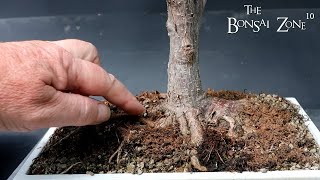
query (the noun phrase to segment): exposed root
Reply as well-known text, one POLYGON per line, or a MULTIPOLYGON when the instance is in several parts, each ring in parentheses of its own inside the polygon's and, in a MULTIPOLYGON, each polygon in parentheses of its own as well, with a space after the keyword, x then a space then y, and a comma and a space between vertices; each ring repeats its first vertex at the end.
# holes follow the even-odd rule
POLYGON ((197 146, 197 147, 200 146, 203 141, 203 129, 201 125, 201 121, 199 119, 198 115, 200 114, 199 110, 195 109, 190 109, 192 110, 187 111, 185 115, 186 115, 186 117, 191 134, 191 143, 197 146))
MULTIPOLYGON (((75 129, 70 133, 62 138, 57 142, 50 147, 55 147, 56 146, 62 142, 67 139, 74 134, 75 134, 82 128, 78 127, 75 129)), ((50 149, 44 149, 43 152, 45 152, 49 150, 50 149)))
POLYGON ((228 131, 228 136, 233 137, 237 137, 242 135, 244 130, 242 128, 242 122, 239 122, 238 118, 237 117, 239 116, 238 111, 247 101, 245 100, 230 100, 215 98, 213 98, 211 104, 208 109, 205 118, 206 116, 206 122, 209 124, 213 125, 214 127, 218 127, 224 129, 228 131))
POLYGON ((203 172, 207 171, 207 168, 204 166, 200 165, 200 163, 197 157, 196 156, 192 156, 191 159, 191 163, 194 168, 200 171, 204 171, 203 172))
MULTIPOLYGON (((222 99, 215 96, 214 92, 211 92, 212 96, 209 95, 205 97, 200 99, 198 103, 195 107, 186 106, 174 104, 169 106, 168 101, 164 100, 168 97, 163 96, 161 99, 158 93, 154 94, 159 97, 158 98, 161 103, 158 107, 147 110, 148 115, 152 116, 153 114, 157 114, 158 117, 160 113, 163 117, 161 119, 156 121, 144 121, 143 123, 150 127, 160 128, 164 128, 173 125, 178 125, 182 135, 185 136, 190 136, 190 144, 195 148, 190 155, 190 164, 194 168, 200 171, 205 171, 208 169, 201 165, 197 155, 197 151, 196 150, 203 142, 204 127, 211 126, 215 128, 219 128, 223 130, 228 132, 227 135, 231 137, 237 137, 243 130, 241 126, 241 122, 238 122, 238 111, 242 105, 247 101, 236 98, 239 98, 235 96, 230 96, 230 99, 222 99)), ((210 156, 213 150, 217 153, 216 149, 212 149, 207 158, 210 159, 210 156)), ((218 155, 222 163, 225 163, 219 154, 218 155)))
POLYGON ((190 154, 191 156, 190 161, 192 166, 196 169, 203 172, 207 171, 207 168, 206 167, 201 165, 197 156, 197 152, 196 150, 192 150, 190 154))
POLYGON ((204 158, 203 160, 207 162, 208 162, 210 158, 214 147, 211 147, 211 148, 209 152, 204 158))
POLYGON ((108 161, 108 163, 111 163, 112 160, 115 156, 116 155, 118 154, 117 163, 118 165, 119 160, 119 156, 121 155, 119 155, 124 144, 124 141, 122 141, 118 148, 110 157, 108 161))
POLYGON ((196 109, 192 108, 190 108, 187 110, 179 109, 173 112, 168 116, 161 119, 154 124, 148 123, 146 123, 152 125, 152 127, 157 127, 164 128, 175 123, 176 121, 179 125, 180 130, 182 134, 182 135, 186 136, 190 135, 191 137, 191 143, 196 146, 202 145, 201 144, 203 140, 202 135, 202 127, 201 122, 199 118, 200 111, 196 109))
POLYGON ((235 124, 235 120, 232 118, 228 116, 223 116, 223 119, 227 121, 228 122, 230 127, 229 126, 228 134, 229 136, 233 137, 237 136, 236 135, 234 131, 235 124))
POLYGON ((159 126, 157 127, 166 127, 172 124, 173 124, 173 120, 172 116, 167 116, 169 117, 162 118, 159 120, 157 125, 159 126))
MULTIPOLYGON (((157 121, 152 127, 157 127, 164 128, 175 123, 176 121, 179 125, 180 130, 182 134, 182 135, 191 137, 191 144, 195 146, 196 147, 200 146, 203 141, 203 134, 201 122, 199 118, 200 112, 198 109, 193 108, 189 108, 185 109, 181 108, 182 109, 177 109, 174 111, 170 111, 170 115, 163 118, 157 121)), ((207 171, 207 168, 201 165, 197 156, 197 152, 196 150, 192 150, 192 152, 190 156, 190 160, 192 167, 200 171, 207 171)), ((149 124, 151 123, 146 123, 149 124)))
POLYGON ((220 127, 228 131, 228 135, 232 137, 236 137, 242 134, 243 130, 241 127, 241 122, 237 122, 237 110, 247 101, 239 100, 230 100, 215 98, 208 98, 203 101, 203 106, 199 105, 201 108, 201 110, 196 108, 166 108, 170 113, 165 117, 153 124, 147 122, 145 123, 154 127, 159 127, 163 128, 173 124, 176 122, 178 123, 182 135, 191 137, 191 143, 197 147, 202 144, 203 138, 203 126, 207 125, 211 125, 215 127, 220 127), (207 103, 209 99, 212 102, 207 103), (205 113, 202 112, 204 108, 205 109, 205 113))
POLYGON ((222 163, 225 164, 224 160, 222 158, 217 150, 215 150, 215 151, 219 158, 222 163))
POLYGON ((141 121, 142 123, 147 125, 148 126, 153 128, 157 126, 158 125, 154 122, 149 120, 139 119, 140 123, 141 121))
POLYGON ((83 162, 78 162, 76 163, 75 163, 70 166, 66 169, 59 174, 65 174, 75 166, 83 162))
POLYGON ((185 113, 186 112, 181 112, 183 113, 179 113, 179 115, 177 117, 177 121, 179 124, 182 135, 186 136, 189 135, 190 135, 190 133, 187 120, 185 113))

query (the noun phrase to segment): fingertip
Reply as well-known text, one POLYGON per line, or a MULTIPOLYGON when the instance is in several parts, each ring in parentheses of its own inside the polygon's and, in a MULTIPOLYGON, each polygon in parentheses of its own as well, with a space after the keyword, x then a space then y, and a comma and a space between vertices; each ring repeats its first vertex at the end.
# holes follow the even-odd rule
POLYGON ((142 115, 145 110, 144 106, 141 104, 139 102, 133 94, 126 88, 124 84, 117 79, 113 74, 108 73, 107 75, 108 83, 105 84, 109 87, 107 87, 104 96, 104 98, 117 106, 126 112, 131 115, 142 115))
POLYGON ((135 99, 131 100, 133 101, 130 101, 125 109, 127 110, 129 114, 134 115, 140 115, 144 113, 145 111, 145 107, 135 99))
POLYGON ((143 114, 146 110, 144 106, 140 103, 137 101, 136 102, 137 106, 136 104, 137 111, 136 111, 138 115, 139 115, 143 114))
POLYGON ((110 108, 104 104, 100 103, 98 105, 98 112, 97 123, 99 124, 106 121, 110 119, 111 113, 110 108))

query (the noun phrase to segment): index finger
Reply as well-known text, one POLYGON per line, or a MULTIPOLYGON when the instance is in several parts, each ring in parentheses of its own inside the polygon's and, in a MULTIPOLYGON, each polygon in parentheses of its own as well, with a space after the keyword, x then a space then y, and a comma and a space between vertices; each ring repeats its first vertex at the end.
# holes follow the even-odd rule
POLYGON ((104 69, 97 65, 93 63, 86 61, 75 59, 71 63, 67 69, 68 79, 67 85, 68 89, 76 89, 82 93, 87 94, 98 96, 103 96, 107 100, 113 104, 119 107, 128 113, 136 115, 140 114, 144 112, 144 108, 137 100, 128 90, 124 85, 111 74, 107 73, 104 69))
POLYGON ((131 114, 141 114, 143 113, 145 109, 144 108, 137 100, 127 89, 119 80, 114 77, 114 75, 107 73, 107 81, 105 89, 106 88, 107 89, 102 96, 104 96, 107 100, 131 114))

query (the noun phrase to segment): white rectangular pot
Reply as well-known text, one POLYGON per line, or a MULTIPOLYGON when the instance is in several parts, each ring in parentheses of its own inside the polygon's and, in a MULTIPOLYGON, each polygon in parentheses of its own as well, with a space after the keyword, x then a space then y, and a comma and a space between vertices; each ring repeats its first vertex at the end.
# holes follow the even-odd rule
MULTIPOLYGON (((140 175, 134 174, 97 174, 93 175, 83 174, 74 174, 70 175, 66 174, 62 175, 27 175, 29 168, 32 163, 33 159, 37 157, 41 152, 42 148, 46 145, 49 139, 54 132, 56 128, 50 128, 48 131, 40 141, 33 149, 29 154, 12 175, 10 178, 22 180, 41 179, 47 180, 50 179, 75 179, 79 180, 84 179, 95 179, 99 180, 110 179, 144 179, 148 180, 157 179, 210 179, 218 180, 233 179, 296 179, 294 180, 303 179, 320 179, 320 170, 303 170, 281 171, 269 171, 265 173, 261 172, 244 172, 240 173, 234 172, 208 172, 186 173, 144 173, 140 175)), ((299 113, 305 117, 305 123, 320 148, 320 132, 302 108, 295 98, 286 98, 291 102, 299 106, 300 108, 299 113)))

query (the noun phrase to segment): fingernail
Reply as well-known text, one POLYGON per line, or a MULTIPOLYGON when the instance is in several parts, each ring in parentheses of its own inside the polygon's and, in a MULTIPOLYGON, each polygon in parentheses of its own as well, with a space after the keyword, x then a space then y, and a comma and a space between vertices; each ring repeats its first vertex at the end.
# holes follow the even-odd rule
POLYGON ((103 122, 109 120, 111 115, 110 108, 104 104, 98 104, 98 122, 103 122))

